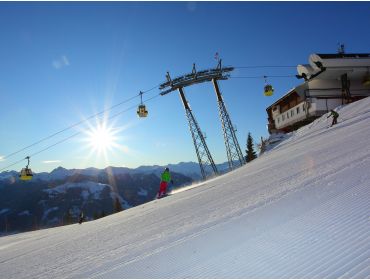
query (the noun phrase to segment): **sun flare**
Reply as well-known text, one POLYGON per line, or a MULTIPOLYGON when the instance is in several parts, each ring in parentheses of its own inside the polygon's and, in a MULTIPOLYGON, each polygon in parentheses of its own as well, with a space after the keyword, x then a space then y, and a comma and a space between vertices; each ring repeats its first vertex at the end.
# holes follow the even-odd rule
POLYGON ((110 120, 109 115, 104 115, 103 118, 96 118, 95 121, 87 122, 87 127, 81 128, 81 133, 85 136, 80 139, 81 149, 81 156, 85 159, 84 166, 87 165, 96 167, 98 166, 104 168, 110 165, 117 165, 122 160, 122 156, 132 153, 130 148, 125 143, 127 136, 127 132, 121 133, 128 128, 130 124, 117 126, 115 122, 110 120))
POLYGON ((105 123, 101 124, 98 124, 95 128, 91 128, 90 131, 87 132, 89 145, 94 151, 106 153, 107 150, 111 150, 113 147, 117 146, 116 139, 117 141, 117 137, 115 136, 116 132, 111 128, 106 127, 105 123))

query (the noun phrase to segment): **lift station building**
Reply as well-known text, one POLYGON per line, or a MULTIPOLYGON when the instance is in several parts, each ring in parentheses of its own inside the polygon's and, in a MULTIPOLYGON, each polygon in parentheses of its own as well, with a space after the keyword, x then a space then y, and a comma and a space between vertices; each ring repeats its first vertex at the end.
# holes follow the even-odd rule
POLYGON ((340 105, 347 104, 361 99, 370 96, 370 54, 354 54, 339 53, 335 54, 313 54, 309 56, 309 64, 297 65, 297 78, 304 79, 303 83, 292 89, 266 109, 268 117, 268 123, 267 127, 270 134, 281 132, 286 133, 295 130, 321 116, 340 105))

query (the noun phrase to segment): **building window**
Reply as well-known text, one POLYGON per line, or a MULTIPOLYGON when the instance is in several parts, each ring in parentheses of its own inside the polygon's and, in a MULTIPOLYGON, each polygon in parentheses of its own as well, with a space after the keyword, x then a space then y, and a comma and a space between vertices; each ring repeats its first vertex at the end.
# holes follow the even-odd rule
POLYGON ((286 117, 287 115, 287 119, 289 119, 289 112, 287 112, 286 117))
POLYGON ((298 107, 296 109, 298 115, 300 112, 300 107, 298 107))
POLYGON ((282 121, 286 120, 285 119, 285 115, 282 115, 282 121))
POLYGON ((277 120, 278 124, 280 122, 280 118, 278 116, 277 120))
POLYGON ((307 111, 305 109, 304 103, 302 106, 303 111, 307 111))
POLYGON ((294 114, 294 110, 291 110, 291 116, 292 118, 294 114))

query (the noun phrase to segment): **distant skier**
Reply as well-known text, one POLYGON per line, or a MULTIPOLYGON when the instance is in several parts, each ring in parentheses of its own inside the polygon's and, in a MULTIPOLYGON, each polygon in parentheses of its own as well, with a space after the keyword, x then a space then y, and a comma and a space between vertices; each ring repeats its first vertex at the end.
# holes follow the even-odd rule
POLYGON ((81 210, 79 217, 79 224, 83 224, 82 223, 84 220, 85 219, 84 216, 83 212, 81 210))
POLYGON ((335 125, 336 123, 337 125, 337 120, 339 116, 339 115, 336 111, 332 110, 330 110, 330 113, 327 118, 331 117, 332 115, 333 119, 331 126, 335 125))
POLYGON ((172 179, 171 181, 171 176, 169 170, 169 168, 165 168, 164 172, 161 175, 161 179, 159 191, 157 197, 157 198, 161 198, 165 196, 166 196, 167 192, 167 187, 169 182, 173 183, 172 179))

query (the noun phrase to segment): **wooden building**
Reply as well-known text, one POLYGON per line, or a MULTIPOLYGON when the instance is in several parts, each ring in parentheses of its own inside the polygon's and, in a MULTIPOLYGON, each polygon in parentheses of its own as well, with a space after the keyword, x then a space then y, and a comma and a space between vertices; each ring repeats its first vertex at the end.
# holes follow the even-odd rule
POLYGON ((345 104, 370 96, 370 54, 351 54, 340 53, 336 54, 312 54, 309 58, 309 64, 297 66, 297 78, 304 79, 304 83, 292 89, 266 109, 268 117, 268 130, 270 134, 278 132, 290 132, 310 122, 331 110, 340 105, 345 104))

